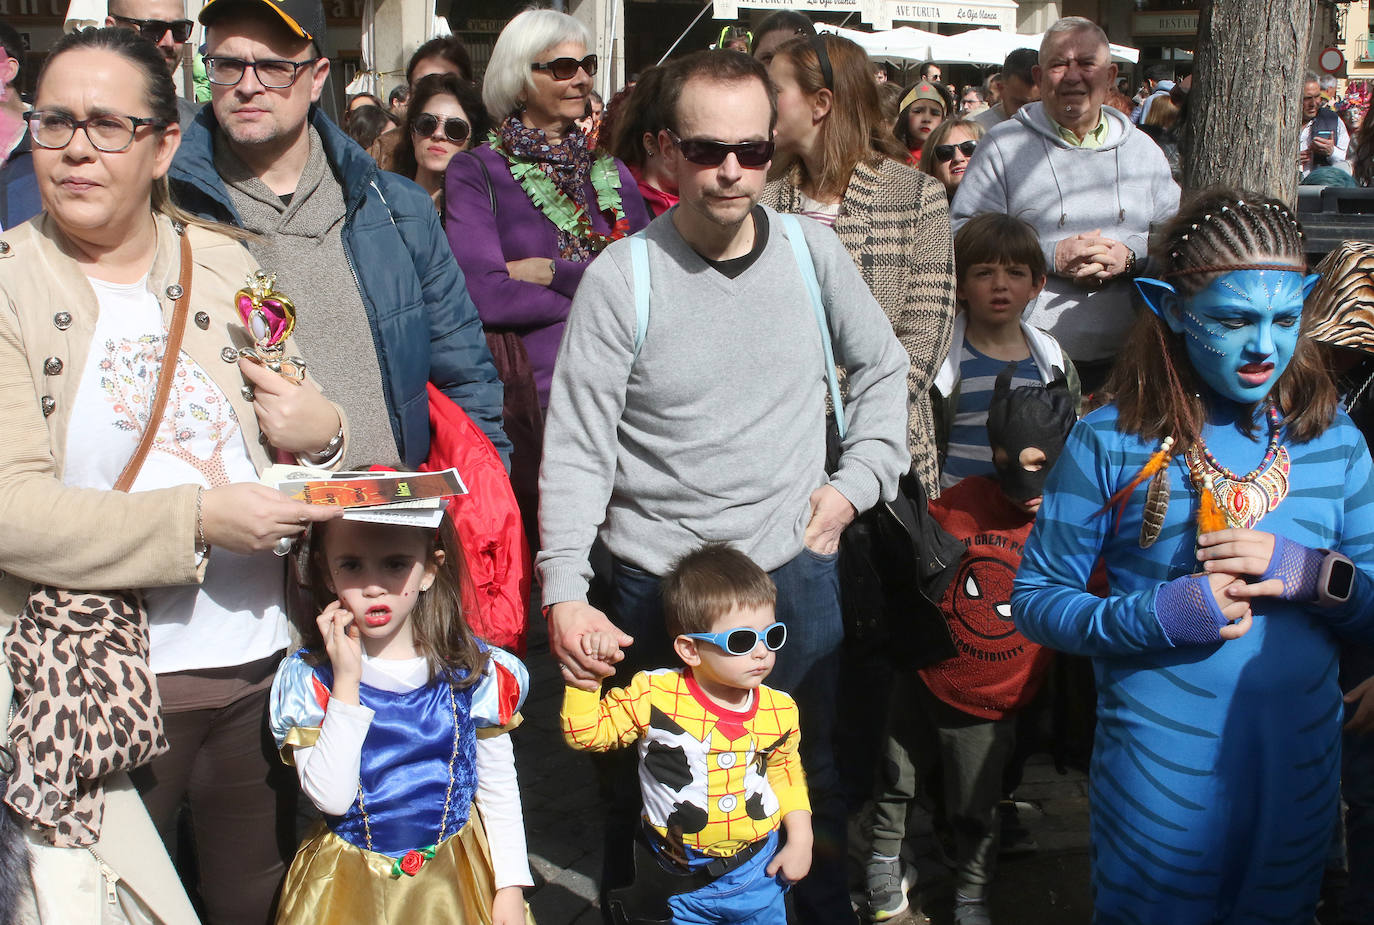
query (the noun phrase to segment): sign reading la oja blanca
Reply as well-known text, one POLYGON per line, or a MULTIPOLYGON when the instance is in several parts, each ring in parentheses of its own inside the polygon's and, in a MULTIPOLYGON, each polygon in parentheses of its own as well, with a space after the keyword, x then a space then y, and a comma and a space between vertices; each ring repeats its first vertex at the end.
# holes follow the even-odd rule
POLYGON ((738 19, 740 9, 818 11, 857 13, 862 21, 869 23, 877 29, 890 29, 895 21, 945 22, 977 27, 1014 31, 1016 24, 1016 4, 1009 0, 891 0, 714 0, 713 15, 715 19, 738 19))

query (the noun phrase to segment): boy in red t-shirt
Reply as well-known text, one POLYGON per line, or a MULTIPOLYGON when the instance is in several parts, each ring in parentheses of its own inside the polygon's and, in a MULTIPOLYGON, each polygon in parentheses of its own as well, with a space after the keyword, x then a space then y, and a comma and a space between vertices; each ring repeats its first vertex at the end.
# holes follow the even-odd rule
POLYGON ((1037 694, 1053 654, 1020 635, 1012 622, 1010 596, 1023 545, 1034 522, 1043 484, 1076 418, 1076 407, 1062 379, 1045 386, 1009 387, 1015 364, 998 376, 987 423, 997 477, 966 477, 929 504, 932 515, 947 532, 964 542, 966 550, 940 605, 958 655, 898 679, 887 725, 887 759, 874 819, 872 856, 869 863, 870 918, 884 922, 909 908, 900 852, 910 803, 936 760, 942 770, 944 815, 955 840, 956 925, 987 925, 991 920, 985 903, 994 871, 999 831, 997 811, 1004 771, 1015 741, 1015 717, 1037 694))

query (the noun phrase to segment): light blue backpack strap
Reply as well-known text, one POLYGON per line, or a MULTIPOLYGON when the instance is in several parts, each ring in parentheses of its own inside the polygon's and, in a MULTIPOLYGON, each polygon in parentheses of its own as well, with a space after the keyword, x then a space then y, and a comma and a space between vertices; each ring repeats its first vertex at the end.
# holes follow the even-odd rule
POLYGON ((778 215, 811 298, 813 310, 821 335, 826 373, 839 436, 843 439, 846 433, 846 424, 844 410, 838 383, 828 320, 813 260, 799 221, 791 213, 778 215))
POLYGON ((636 317, 634 343, 633 360, 637 360, 641 348, 646 337, 650 311, 650 279, 647 240, 643 230, 629 237, 636 317))

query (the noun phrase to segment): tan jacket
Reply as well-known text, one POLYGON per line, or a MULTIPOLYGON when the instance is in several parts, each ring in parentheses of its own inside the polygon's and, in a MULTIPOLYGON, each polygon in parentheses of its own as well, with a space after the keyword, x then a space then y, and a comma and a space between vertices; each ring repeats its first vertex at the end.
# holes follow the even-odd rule
MULTIPOLYGON (((96 297, 79 265, 59 248, 56 225, 45 214, 0 236, 0 486, 0 632, 11 623, 35 581, 76 589, 142 588, 200 582, 205 567, 195 554, 197 487, 188 485, 135 493, 69 488, 62 483, 68 425, 98 314, 96 297)), ((237 349, 252 341, 234 306, 234 294, 257 268, 240 242, 207 228, 187 227, 193 258, 190 313, 182 349, 203 368, 231 403, 245 435, 247 452, 259 471, 272 460, 258 438, 257 415, 241 391, 245 383, 237 367, 237 349)), ((130 891, 148 905, 152 921, 178 925, 197 921, 159 837, 125 775, 117 775, 106 787, 105 820, 97 852, 119 877, 121 902, 130 891)), ((148 281, 169 324, 174 304, 167 291, 180 277, 180 240, 171 220, 157 217, 158 244, 148 281)), ((78 891, 74 883, 59 912, 42 913, 44 898, 26 909, 21 922, 78 922, 78 891)), ((103 895, 98 866, 89 853, 71 849, 58 850, 89 878, 96 895, 103 895)), ((8 717, 9 677, 0 684, 0 717, 8 717)))
MULTIPOLYGON (((82 589, 137 588, 197 583, 204 573, 195 553, 197 486, 187 485, 129 494, 63 486, 67 427, 98 314, 97 300, 80 266, 57 246, 55 224, 45 214, 0 236, 0 435, 0 524, 0 569, 9 575, 0 589, 0 625, 6 625, 29 592, 29 581, 82 589)), ((182 350, 203 368, 228 398, 243 429, 250 458, 260 471, 271 459, 258 438, 256 413, 241 391, 245 383, 237 367, 237 348, 251 345, 251 339, 234 306, 234 296, 257 266, 240 242, 204 227, 188 227, 193 257, 190 314, 182 350)), ((179 240, 169 219, 158 217, 158 247, 149 277, 149 287, 158 297, 168 324, 175 303, 166 293, 180 276, 179 240)))

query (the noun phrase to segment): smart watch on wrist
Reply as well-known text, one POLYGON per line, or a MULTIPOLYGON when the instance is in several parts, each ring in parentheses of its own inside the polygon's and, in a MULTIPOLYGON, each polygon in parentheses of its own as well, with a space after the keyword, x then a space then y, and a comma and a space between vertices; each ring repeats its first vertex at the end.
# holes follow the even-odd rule
POLYGON ((1329 550, 1322 550, 1325 555, 1318 574, 1317 587, 1317 605, 1329 607, 1347 603, 1352 593, 1355 576, 1355 567, 1350 559, 1343 555, 1329 550))

